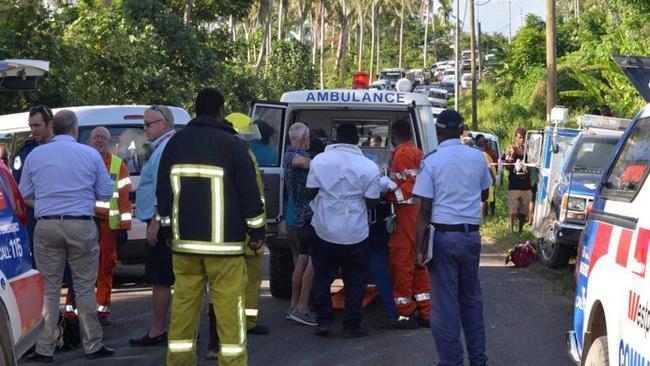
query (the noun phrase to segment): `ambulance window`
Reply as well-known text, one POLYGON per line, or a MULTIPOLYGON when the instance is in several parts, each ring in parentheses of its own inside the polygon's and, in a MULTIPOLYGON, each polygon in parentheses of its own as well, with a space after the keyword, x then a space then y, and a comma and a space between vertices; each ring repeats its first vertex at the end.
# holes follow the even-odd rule
POLYGON ((602 193, 606 198, 617 199, 627 201, 632 201, 642 186, 648 174, 650 163, 650 118, 645 118, 636 123, 615 160, 612 168, 605 182, 602 193))
POLYGON ((279 108, 256 106, 253 120, 259 130, 261 138, 250 142, 250 147, 255 155, 258 165, 264 167, 268 167, 279 166, 279 148, 281 143, 282 127, 282 122, 284 118, 284 108, 279 108))

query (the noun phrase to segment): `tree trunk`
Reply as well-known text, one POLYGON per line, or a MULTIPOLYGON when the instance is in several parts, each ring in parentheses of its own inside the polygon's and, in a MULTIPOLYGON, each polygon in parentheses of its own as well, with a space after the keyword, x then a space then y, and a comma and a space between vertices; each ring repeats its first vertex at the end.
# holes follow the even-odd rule
POLYGON ((317 7, 315 16, 310 10, 309 18, 310 16, 310 23, 312 31, 311 33, 312 35, 312 65, 316 66, 316 62, 318 43, 319 38, 318 34, 320 27, 319 20, 320 18, 317 7))
POLYGON ((381 10, 381 6, 378 6, 377 11, 376 28, 375 28, 377 33, 376 36, 377 45, 376 52, 376 68, 378 74, 380 70, 379 66, 380 64, 380 22, 379 24, 381 10))
POLYGON ((376 22, 375 17, 376 7, 374 3, 372 3, 371 14, 371 50, 369 68, 369 80, 371 84, 374 78, 373 67, 374 57, 375 51, 376 29, 376 22))
POLYGON ((362 69, 363 54, 364 48, 364 22, 363 11, 361 7, 359 7, 358 12, 359 21, 358 25, 359 29, 359 40, 358 44, 359 48, 358 53, 358 71, 361 71, 362 69))
POLYGON ((283 38, 283 34, 284 16, 284 0, 280 0, 279 2, 278 15, 278 33, 277 38, 280 42, 283 38))
POLYGON ((184 23, 186 26, 190 24, 192 15, 193 5, 193 0, 187 0, 186 3, 184 10, 184 23))
POLYGON ((339 79, 339 86, 342 88, 344 85, 344 76, 345 68, 343 65, 344 61, 344 57, 347 52, 349 40, 349 17, 347 4, 346 0, 340 0, 341 3, 340 8, 338 11, 338 15, 341 31, 340 29, 339 40, 335 65, 335 69, 338 73, 339 79))
POLYGON ((272 10, 273 4, 272 0, 268 0, 267 4, 260 4, 260 6, 266 5, 268 9, 264 12, 262 12, 266 18, 264 20, 264 29, 261 43, 256 62, 254 69, 255 75, 259 75, 259 69, 261 65, 265 58, 265 56, 268 52, 268 45, 270 37, 270 31, 272 14, 272 10))
POLYGON ((299 26, 298 33, 298 39, 300 43, 304 43, 304 34, 305 12, 305 0, 300 0, 299 2, 298 15, 298 23, 299 21, 298 28, 299 26))
POLYGON ((429 17, 429 5, 430 1, 428 0, 424 0, 425 2, 424 10, 425 22, 424 44, 423 47, 423 68, 426 69, 427 67, 427 60, 428 48, 427 50, 428 43, 428 39, 429 17))
POLYGON ((404 19, 404 3, 403 1, 401 2, 400 17, 399 40, 399 68, 403 68, 403 41, 404 19))
POLYGON ((324 53, 325 19, 325 10, 323 7, 323 0, 319 0, 320 14, 320 70, 320 88, 323 89, 325 88, 324 77, 324 53))

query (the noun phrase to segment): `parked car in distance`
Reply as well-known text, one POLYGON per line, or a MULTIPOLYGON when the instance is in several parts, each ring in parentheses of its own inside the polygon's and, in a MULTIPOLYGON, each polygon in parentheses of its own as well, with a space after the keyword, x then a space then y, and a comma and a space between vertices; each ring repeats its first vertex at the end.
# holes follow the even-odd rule
POLYGON ((465 89, 471 88, 471 84, 472 80, 471 73, 463 73, 461 77, 461 86, 464 90, 465 89))

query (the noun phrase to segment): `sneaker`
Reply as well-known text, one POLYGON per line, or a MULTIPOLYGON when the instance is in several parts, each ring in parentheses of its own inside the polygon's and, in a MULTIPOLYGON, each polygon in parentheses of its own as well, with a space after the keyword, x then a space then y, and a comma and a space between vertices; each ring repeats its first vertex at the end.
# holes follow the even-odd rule
POLYGON ((316 320, 316 317, 314 313, 308 311, 304 312, 297 309, 295 309, 290 315, 290 319, 295 321, 296 322, 309 326, 317 326, 318 324, 316 320))
POLYGON ((112 323, 109 317, 107 316, 99 316, 98 319, 101 325, 104 326, 110 326, 112 323))
POLYGON ((136 339, 130 339, 129 342, 131 346, 138 347, 162 346, 167 344, 167 332, 164 332, 158 336, 154 337, 149 337, 147 332, 142 338, 136 339))
POLYGON ((285 314, 285 319, 288 320, 292 320, 291 315, 295 310, 295 308, 289 308, 287 311, 286 316, 285 314))
POLYGON ((217 360, 218 358, 218 351, 214 351, 209 349, 206 353, 204 358, 207 360, 217 360))
POLYGON ((390 329, 416 329, 419 327, 418 320, 415 316, 406 317, 404 316, 399 316, 395 318, 388 317, 382 321, 379 328, 390 329))

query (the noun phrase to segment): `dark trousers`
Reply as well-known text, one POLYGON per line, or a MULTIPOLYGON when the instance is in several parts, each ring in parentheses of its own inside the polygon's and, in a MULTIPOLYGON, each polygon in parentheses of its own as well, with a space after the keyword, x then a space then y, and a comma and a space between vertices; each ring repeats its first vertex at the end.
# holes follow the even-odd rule
POLYGON ((485 365, 487 361, 485 350, 485 333, 483 315, 483 304, 478 272, 481 247, 480 235, 478 231, 472 232, 435 232, 433 258, 429 266, 429 270, 431 282, 431 323, 432 331, 440 359, 438 366, 463 366, 463 350, 460 338, 461 325, 464 332, 470 365, 485 365))
POLYGON ((331 285, 339 273, 340 268, 345 288, 345 314, 343 324, 343 329, 359 329, 363 314, 363 301, 369 269, 370 255, 370 250, 367 239, 357 244, 345 245, 327 242, 316 235, 312 247, 311 255, 314 272, 312 294, 313 302, 317 315, 317 322, 322 325, 330 325, 333 321, 333 315, 330 290, 331 285))
POLYGON ((376 222, 370 226, 368 239, 371 248, 370 273, 378 290, 381 299, 384 305, 384 308, 388 316, 392 318, 398 318, 397 310, 393 296, 393 283, 389 272, 388 245, 389 235, 386 228, 384 219, 390 214, 390 205, 383 204, 376 208, 376 222))

